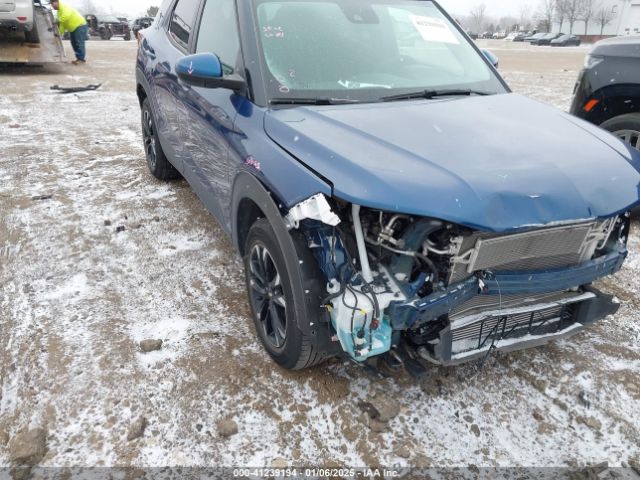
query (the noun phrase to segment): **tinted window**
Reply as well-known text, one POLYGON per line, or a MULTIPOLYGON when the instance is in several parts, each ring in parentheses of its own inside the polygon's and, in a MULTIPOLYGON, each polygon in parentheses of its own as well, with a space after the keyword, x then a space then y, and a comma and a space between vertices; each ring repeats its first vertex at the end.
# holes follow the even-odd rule
POLYGON ((239 36, 236 17, 234 0, 207 0, 202 15, 201 25, 198 34, 196 49, 196 53, 215 53, 223 64, 223 69, 225 74, 231 73, 236 65, 240 51, 239 36))
POLYGON ((178 0, 171 17, 169 29, 171 35, 178 44, 185 48, 187 48, 194 21, 197 11, 199 0, 178 0))

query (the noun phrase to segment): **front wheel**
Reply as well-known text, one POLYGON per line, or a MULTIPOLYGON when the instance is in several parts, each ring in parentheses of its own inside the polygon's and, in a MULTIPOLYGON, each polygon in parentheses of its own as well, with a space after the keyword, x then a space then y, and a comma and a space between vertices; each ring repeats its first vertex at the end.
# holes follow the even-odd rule
POLYGON ((252 315, 258 336, 264 348, 276 363, 285 368, 295 370, 310 367, 319 363, 330 355, 320 347, 323 340, 319 335, 328 335, 327 329, 317 329, 320 313, 320 286, 325 284, 320 277, 318 268, 302 236, 296 232, 292 232, 296 251, 284 253, 268 220, 264 218, 255 222, 249 232, 246 244, 244 261, 246 282, 252 315), (294 291, 285 260, 285 255, 294 256, 299 260, 304 283, 305 299, 295 299, 304 302, 307 307, 307 316, 303 318, 296 318, 294 306, 294 291), (299 327, 299 322, 306 322, 307 326, 315 325, 307 336, 299 327))
POLYGON ((618 116, 608 120, 599 125, 630 145, 635 149, 640 151, 640 113, 632 113, 618 116))
POLYGON ((177 178, 181 175, 170 162, 165 155, 159 140, 154 117, 149 99, 145 98, 142 104, 141 121, 144 148, 148 168, 152 175, 161 180, 168 180, 177 178))

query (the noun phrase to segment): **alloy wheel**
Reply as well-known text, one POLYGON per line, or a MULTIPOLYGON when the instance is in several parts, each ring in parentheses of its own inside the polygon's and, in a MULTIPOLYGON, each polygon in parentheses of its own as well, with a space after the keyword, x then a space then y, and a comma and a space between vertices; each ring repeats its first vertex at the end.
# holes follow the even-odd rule
POLYGON ((146 109, 143 114, 143 139, 146 156, 150 167, 153 170, 156 166, 156 144, 153 120, 150 111, 146 109))
POLYGON ((282 282, 282 278, 268 249, 262 244, 258 243, 253 246, 250 253, 249 264, 250 291, 249 293, 251 304, 267 340, 274 348, 283 348, 286 337, 286 304, 282 282))
POLYGON ((640 131, 628 129, 616 131, 613 134, 627 143, 628 143, 637 150, 640 150, 640 131))

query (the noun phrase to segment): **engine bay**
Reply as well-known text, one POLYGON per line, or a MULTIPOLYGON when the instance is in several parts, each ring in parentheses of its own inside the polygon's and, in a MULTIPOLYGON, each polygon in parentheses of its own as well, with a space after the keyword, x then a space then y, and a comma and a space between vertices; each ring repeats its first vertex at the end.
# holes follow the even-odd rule
POLYGON ((402 343, 407 345, 423 359, 435 363, 454 363, 504 344, 507 348, 520 339, 539 340, 567 333, 613 311, 611 298, 589 288, 590 282, 619 270, 626 255, 626 239, 629 227, 629 215, 536 228, 505 234, 482 232, 440 220, 373 210, 317 195, 292 209, 287 217, 288 227, 301 229, 325 277, 327 295, 321 303, 327 311, 336 340, 349 356, 359 362, 391 351, 402 343))

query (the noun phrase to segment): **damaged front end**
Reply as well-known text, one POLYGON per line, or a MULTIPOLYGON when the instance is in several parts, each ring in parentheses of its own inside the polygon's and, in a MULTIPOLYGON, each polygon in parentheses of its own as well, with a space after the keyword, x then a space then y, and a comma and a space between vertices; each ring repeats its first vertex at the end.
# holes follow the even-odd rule
POLYGON ((590 286, 593 281, 619 271, 627 255, 626 244, 630 221, 628 214, 523 230, 506 234, 483 232, 436 219, 379 211, 347 203, 318 194, 293 207, 285 218, 288 228, 302 230, 325 278, 327 295, 323 301, 334 336, 346 353, 359 362, 393 351, 400 346, 427 361, 447 365, 459 363, 483 356, 493 349, 509 351, 545 343, 551 339, 569 336, 591 323, 617 311, 618 306, 611 296, 603 294, 590 286))

